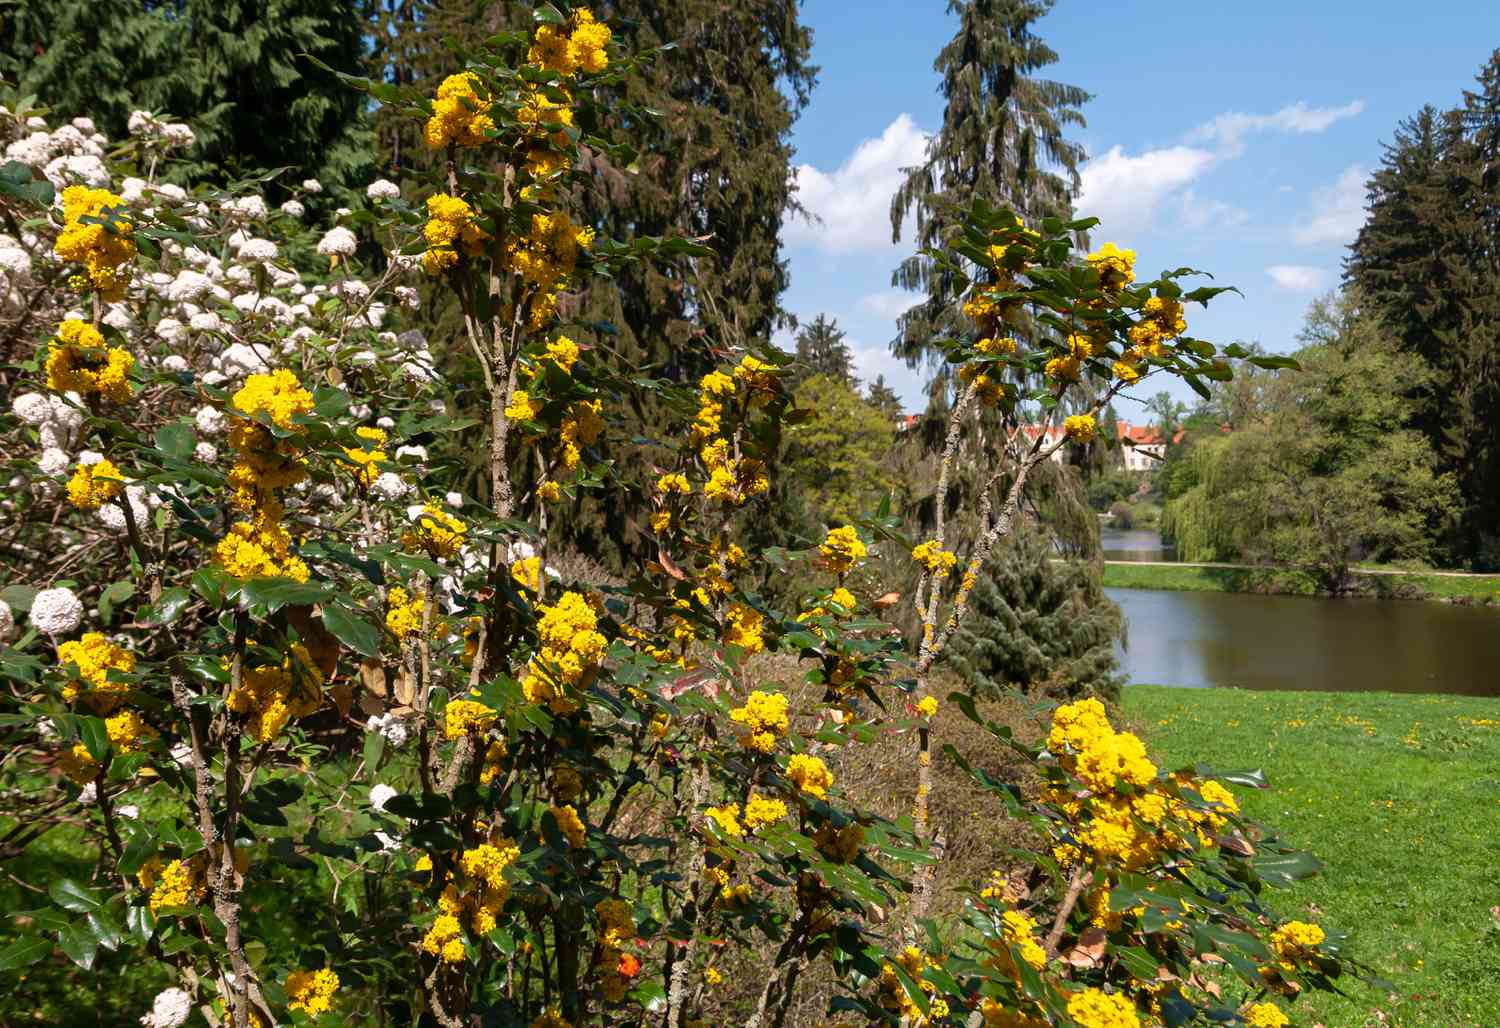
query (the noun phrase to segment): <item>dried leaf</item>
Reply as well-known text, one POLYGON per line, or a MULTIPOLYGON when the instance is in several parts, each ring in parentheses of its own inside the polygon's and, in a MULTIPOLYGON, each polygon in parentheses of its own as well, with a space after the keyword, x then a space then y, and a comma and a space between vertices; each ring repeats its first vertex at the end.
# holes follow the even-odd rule
POLYGON ((395 680, 394 698, 399 705, 406 706, 411 706, 414 702, 416 694, 416 677, 403 666, 397 673, 395 680))
POLYGON ((659 550, 658 555, 658 559, 661 570, 676 580, 681 581, 686 580, 686 575, 672 560, 670 556, 663 550, 659 550))
POLYGON ((341 649, 338 639, 323 626, 321 617, 317 615, 314 607, 310 605, 290 605, 286 607, 289 625, 295 629, 314 664, 327 680, 333 676, 341 649))
POLYGON ((383 662, 375 658, 367 658, 361 661, 360 669, 361 679, 366 690, 374 696, 384 698, 388 695, 387 678, 383 662))
POLYGON ((1080 936, 1078 942, 1062 956, 1063 960, 1072 966, 1080 968, 1091 968, 1099 965, 1107 947, 1107 934, 1102 928, 1091 927, 1080 936))
POLYGON ((872 601, 872 606, 878 610, 883 610, 893 606, 900 601, 901 596, 899 592, 888 592, 872 601))
POLYGON ((341 718, 347 718, 352 708, 353 700, 353 684, 345 682, 327 689, 327 693, 338 710, 341 718))

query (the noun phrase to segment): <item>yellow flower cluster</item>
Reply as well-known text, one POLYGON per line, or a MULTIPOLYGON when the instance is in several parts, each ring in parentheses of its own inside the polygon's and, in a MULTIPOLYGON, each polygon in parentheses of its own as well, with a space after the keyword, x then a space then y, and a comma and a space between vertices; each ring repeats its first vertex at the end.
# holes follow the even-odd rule
POLYGON ((884 964, 879 982, 879 1001, 885 1009, 899 1016, 906 1022, 918 1027, 943 1022, 950 1012, 946 1001, 932 995, 936 990, 936 985, 925 977, 926 972, 939 966, 932 958, 915 946, 908 945, 895 961, 928 997, 928 1011, 925 1015, 907 990, 892 964, 884 964))
POLYGON ((143 740, 156 738, 159 734, 133 711, 125 711, 106 720, 105 724, 108 737, 112 746, 118 753, 125 754, 135 751, 143 740))
POLYGON ((101 460, 91 464, 80 464, 67 482, 66 491, 69 501, 79 509, 92 510, 119 497, 124 490, 124 479, 116 466, 108 460, 101 460))
POLYGON ((588 678, 602 661, 608 641, 597 629, 597 613, 585 597, 569 590, 561 596, 556 604, 539 606, 540 618, 537 629, 541 645, 536 655, 528 665, 521 684, 527 700, 534 703, 548 703, 553 712, 563 716, 579 710, 579 701, 566 690, 576 690, 586 687, 588 678))
POLYGON ((1019 955, 1021 961, 1034 970, 1040 971, 1046 964, 1047 959, 1045 951, 1036 939, 1037 923, 1034 919, 1016 910, 1005 910, 1001 916, 1001 933, 999 939, 991 940, 990 945, 991 954, 985 963, 1016 981, 1020 978, 1014 956, 1019 955))
POLYGON ((705 810, 704 814, 716 824, 723 835, 733 838, 743 838, 744 831, 739 819, 740 810, 738 804, 731 803, 720 806, 710 807, 705 810))
POLYGON ((483 241, 490 237, 478 226, 474 209, 463 199, 443 193, 436 193, 427 198, 428 218, 423 230, 428 246, 422 257, 424 270, 431 274, 437 274, 456 265, 461 251, 465 256, 479 256, 483 251, 483 241))
POLYGON ((553 364, 564 373, 570 373, 573 366, 580 356, 580 349, 578 344, 565 335, 559 335, 556 339, 549 341, 545 347, 546 360, 553 364))
POLYGON ((356 428, 356 435, 368 444, 364 447, 344 447, 344 454, 354 467, 355 480, 361 485, 367 487, 373 484, 379 476, 379 464, 388 460, 388 456, 384 448, 388 438, 385 430, 369 427, 356 428))
POLYGON ((833 785, 833 777, 826 765, 820 758, 807 754, 794 754, 789 758, 786 770, 786 777, 801 791, 820 799, 825 799, 828 789, 833 785))
POLYGON ((1124 357, 1125 362, 1133 365, 1146 355, 1159 358, 1166 355, 1169 342, 1186 332, 1187 327, 1181 302, 1173 299, 1161 297, 1153 297, 1147 300, 1142 310, 1142 317, 1127 333, 1132 345, 1124 357))
POLYGON ((752 792, 746 802, 743 814, 743 825, 752 833, 777 822, 787 816, 788 809, 785 803, 777 798, 761 796, 752 792))
POLYGON ((1096 424, 1094 416, 1087 414, 1069 416, 1064 420, 1063 429, 1068 438, 1079 443, 1087 443, 1092 441, 1096 434, 1096 424))
POLYGON ((106 190, 74 185, 62 190, 64 225, 54 245, 54 252, 59 259, 83 264, 92 283, 106 300, 120 300, 131 276, 122 266, 136 255, 136 245, 127 235, 132 229, 131 223, 105 213, 121 211, 125 205, 123 198, 106 190), (111 221, 109 225, 83 222, 85 217, 111 221))
POLYGON ((338 974, 326 967, 315 971, 294 971, 288 977, 285 988, 288 998, 288 1011, 301 1011, 311 1016, 316 1016, 331 1009, 331 1001, 340 984, 338 974))
POLYGON ((1044 374, 1049 378, 1062 382, 1076 382, 1080 377, 1081 363, 1077 357, 1070 354, 1065 356, 1059 356, 1049 359, 1044 366, 1044 374))
POLYGON ((596 21, 589 9, 581 8, 573 13, 570 25, 571 31, 549 25, 542 25, 538 29, 527 58, 529 62, 547 70, 569 75, 579 71, 590 74, 598 74, 608 67, 607 47, 612 35, 610 28, 596 21))
POLYGON ((1066 1013, 1082 1028, 1140 1028, 1140 1021, 1133 1003, 1126 997, 1120 994, 1108 994, 1097 988, 1089 988, 1069 996, 1066 1013))
POLYGON ((1003 356, 1017 352, 1018 346, 1017 340, 1012 337, 986 337, 978 340, 975 345, 977 352, 987 356, 1003 356))
POLYGON ((123 348, 109 346, 97 328, 79 319, 66 319, 59 324, 54 343, 50 346, 45 368, 48 388, 57 392, 96 393, 113 402, 123 402, 131 396, 128 376, 135 364, 135 358, 123 348))
POLYGON ((200 852, 187 860, 175 859, 159 870, 154 868, 148 874, 143 867, 143 886, 150 880, 152 890, 149 900, 150 911, 155 915, 161 908, 193 906, 201 902, 206 894, 207 888, 205 868, 207 859, 207 852, 200 852))
POLYGON ((559 830, 571 847, 576 848, 582 847, 586 841, 586 829, 575 807, 570 804, 549 806, 549 811, 557 824, 559 830))
POLYGON ((740 740, 746 748, 766 755, 774 749, 777 739, 789 730, 789 704, 786 695, 757 690, 750 693, 744 706, 732 709, 730 713, 732 721, 745 727, 740 740))
POLYGON ((920 544, 913 548, 911 555, 914 560, 925 567, 928 574, 936 578, 945 578, 957 564, 957 556, 953 553, 942 549, 939 541, 934 539, 920 544))
POLYGON ((747 406, 767 397, 776 384, 773 367, 747 355, 735 370, 733 376, 717 371, 708 373, 700 381, 699 409, 691 430, 691 443, 699 449, 699 456, 709 474, 703 493, 710 500, 733 506, 740 506, 750 498, 768 491, 769 483, 764 463, 756 458, 730 457, 730 440, 722 437, 725 406, 737 393, 736 378, 747 385, 747 406))
POLYGON ((533 398, 528 390, 518 389, 513 390, 503 413, 508 420, 521 422, 534 421, 544 407, 543 401, 533 398))
POLYGON ((1291 970, 1298 964, 1308 962, 1315 954, 1315 950, 1327 939, 1324 930, 1316 924, 1297 921, 1291 921, 1275 929, 1270 940, 1271 949, 1275 952, 1283 969, 1291 970))
POLYGON ((868 550, 853 526, 843 526, 829 531, 825 540, 820 547, 820 552, 828 569, 833 573, 842 575, 852 569, 856 564, 867 556, 868 550))
POLYGON ((95 780, 102 767, 95 761, 85 745, 81 743, 75 743, 72 747, 61 752, 57 759, 58 767, 62 774, 76 785, 82 788, 95 780))
POLYGON ((972 363, 963 365, 959 371, 959 379, 964 385, 973 387, 975 397, 983 406, 992 407, 998 404, 1005 396, 1005 388, 1003 384, 981 370, 982 365, 972 363))
POLYGON ((302 644, 294 643, 279 665, 261 665, 244 669, 242 684, 230 692, 225 705, 234 713, 248 717, 246 729, 250 736, 263 744, 272 741, 289 721, 311 713, 322 704, 323 674, 302 644))
POLYGON ((430 148, 439 149, 448 146, 472 147, 482 145, 495 129, 495 124, 489 113, 491 98, 478 76, 471 72, 462 72, 447 77, 439 86, 433 106, 433 113, 424 126, 424 140, 430 148))
POLYGON ((601 415, 602 400, 578 401, 572 404, 560 427, 560 435, 563 451, 562 458, 564 466, 570 470, 576 469, 581 460, 581 446, 593 445, 605 429, 605 424, 601 415))
POLYGON ((229 431, 230 446, 236 450, 236 461, 229 474, 233 504, 251 515, 249 520, 235 524, 216 548, 216 561, 236 578, 283 577, 305 582, 310 575, 306 564, 292 552, 292 539, 282 523, 284 508, 276 493, 305 479, 307 471, 294 437, 277 438, 267 427, 249 419, 262 413, 272 424, 295 435, 298 429, 294 417, 311 413, 314 405, 311 393, 302 387, 295 374, 285 368, 271 373, 250 375, 231 399, 231 413, 237 416, 229 431))
POLYGON ((659 477, 656 484, 656 491, 665 496, 676 495, 690 495, 693 491, 693 487, 685 476, 679 473, 666 473, 659 477))
POLYGON ((565 211, 533 213, 529 233, 514 239, 507 245, 507 257, 511 268, 536 292, 528 315, 531 328, 538 328, 555 312, 556 294, 562 289, 574 272, 580 253, 589 249, 594 241, 594 229, 576 225, 565 211))
POLYGON ((456 558, 468 529, 461 520, 447 512, 434 501, 427 501, 417 519, 414 527, 403 532, 401 545, 413 550, 422 549, 435 559, 456 558))
POLYGON ((87 632, 79 640, 64 642, 57 647, 57 658, 62 663, 76 665, 78 681, 71 680, 63 685, 63 698, 71 702, 80 695, 80 684, 88 686, 83 699, 95 713, 109 713, 118 703, 121 696, 130 687, 125 681, 110 681, 108 675, 111 670, 128 674, 135 669, 135 655, 98 632, 87 632))
POLYGON ((498 722, 498 713, 490 707, 472 700, 458 699, 449 701, 444 709, 443 714, 446 738, 453 740, 459 739, 469 734, 486 732, 498 722))
MULTIPOLYGON (((519 848, 510 840, 493 833, 487 842, 464 851, 459 858, 459 865, 464 877, 463 887, 453 881, 452 872, 448 873, 438 900, 438 915, 424 936, 422 944, 424 951, 441 957, 447 963, 461 962, 465 957, 462 918, 467 916, 472 930, 479 936, 486 936, 496 927, 498 916, 511 893, 503 872, 519 858, 519 848)), ((416 864, 417 871, 432 871, 431 857, 423 856, 416 864)))
POLYGON ((533 593, 539 592, 543 570, 541 558, 535 556, 516 560, 511 567, 511 578, 518 586, 533 593))
POLYGON ((1290 1020, 1284 1012, 1274 1004, 1266 1002, 1258 1002, 1250 1005, 1244 1012, 1243 1017, 1246 1028, 1286 1028, 1291 1024, 1290 1020))
MULTIPOLYGON (((399 641, 421 633, 427 596, 425 592, 410 594, 402 586, 392 586, 387 597, 386 626, 399 641)), ((445 621, 435 618, 429 630, 432 637, 440 637, 446 633, 447 627, 445 621)))
POLYGON ((918 714, 924 718, 931 719, 936 713, 939 708, 939 702, 935 697, 928 695, 919 700, 915 705, 915 709, 918 714))
POLYGON ((722 637, 724 644, 738 646, 750 653, 758 653, 764 650, 764 639, 762 634, 764 622, 764 616, 746 603, 734 602, 725 613, 722 637))
POLYGON ((1134 269, 1136 255, 1133 250, 1122 250, 1114 242, 1107 242, 1097 251, 1086 256, 1086 263, 1099 275, 1101 287, 1107 290, 1116 291, 1133 282, 1135 278, 1134 269))
POLYGON ((294 372, 283 368, 268 374, 251 374, 232 398, 232 407, 239 413, 248 417, 262 412, 277 426, 284 429, 293 429, 293 417, 311 413, 314 407, 313 396, 301 385, 294 372))
POLYGON ((863 826, 857 823, 851 823, 841 828, 836 828, 830 823, 826 823, 813 834, 813 842, 823 856, 831 862, 845 864, 854 862, 865 842, 865 832, 863 826))
POLYGON ((623 900, 611 897, 595 904, 595 912, 599 920, 598 951, 594 966, 599 969, 599 988, 606 1002, 617 1004, 623 1000, 628 980, 620 971, 624 947, 634 939, 637 927, 631 905, 623 900))

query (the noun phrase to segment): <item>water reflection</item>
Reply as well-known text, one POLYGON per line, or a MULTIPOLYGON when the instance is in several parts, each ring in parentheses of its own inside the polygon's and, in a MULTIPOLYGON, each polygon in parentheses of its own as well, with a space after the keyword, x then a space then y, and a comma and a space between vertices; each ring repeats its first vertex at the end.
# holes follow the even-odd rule
POLYGON ((1493 610, 1419 601, 1348 599, 1126 589, 1106 589, 1127 618, 1129 649, 1119 656, 1128 681, 1194 687, 1228 686, 1252 689, 1423 692, 1500 696, 1500 615, 1493 610))
POLYGON ((1171 561, 1176 559, 1173 547, 1164 545, 1157 530, 1130 530, 1102 529, 1100 535, 1104 559, 1120 561, 1171 561))

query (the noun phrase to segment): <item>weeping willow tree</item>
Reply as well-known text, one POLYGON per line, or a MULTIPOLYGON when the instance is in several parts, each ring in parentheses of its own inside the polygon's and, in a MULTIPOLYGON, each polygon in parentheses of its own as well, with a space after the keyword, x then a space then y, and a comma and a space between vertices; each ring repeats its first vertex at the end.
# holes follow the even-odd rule
MULTIPOLYGON (((908 169, 891 205, 893 242, 899 242, 908 219, 913 219, 916 248, 941 246, 958 228, 962 211, 978 200, 1013 209, 1028 221, 1071 214, 1071 198, 1079 185, 1078 167, 1085 155, 1080 145, 1065 138, 1066 127, 1085 125, 1079 107, 1091 98, 1085 90, 1032 75, 1057 61, 1057 54, 1034 33, 1031 26, 1052 7, 1052 0, 949 0, 949 11, 958 15, 958 30, 935 60, 945 104, 942 127, 928 141, 924 162, 908 169)), ((893 273, 892 284, 927 296, 900 317, 892 351, 915 367, 932 358, 931 339, 953 333, 961 323, 960 301, 953 279, 920 254, 904 260, 893 273)), ((938 364, 935 389, 946 381, 938 364)))
POLYGON ((1223 436, 1194 442, 1183 457, 1184 466, 1179 474, 1188 487, 1180 495, 1168 501, 1163 508, 1161 530, 1164 539, 1173 543, 1180 559, 1195 562, 1233 561, 1241 557, 1241 534, 1246 526, 1237 518, 1229 516, 1230 512, 1251 509, 1235 502, 1235 493, 1254 480, 1237 473, 1241 470, 1233 459, 1231 437, 1223 436))

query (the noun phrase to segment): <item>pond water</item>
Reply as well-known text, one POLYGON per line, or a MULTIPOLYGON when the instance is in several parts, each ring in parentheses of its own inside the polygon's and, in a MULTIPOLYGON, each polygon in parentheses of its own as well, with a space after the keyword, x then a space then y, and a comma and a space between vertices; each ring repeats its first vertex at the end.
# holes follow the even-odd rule
POLYGON ((1157 529, 1121 530, 1101 527, 1101 545, 1104 560, 1125 561, 1172 561, 1176 559, 1174 548, 1163 543, 1157 529))
POLYGON ((1500 697, 1500 611, 1422 601, 1330 598, 1107 588, 1106 593, 1121 606, 1127 622, 1128 648, 1118 654, 1128 682, 1194 687, 1236 687, 1256 689, 1452 693, 1500 697))

